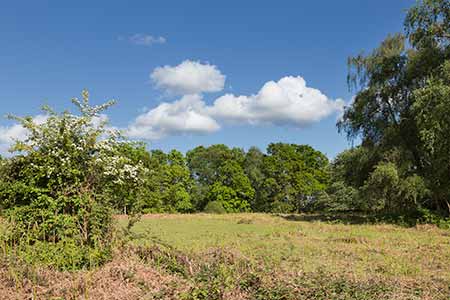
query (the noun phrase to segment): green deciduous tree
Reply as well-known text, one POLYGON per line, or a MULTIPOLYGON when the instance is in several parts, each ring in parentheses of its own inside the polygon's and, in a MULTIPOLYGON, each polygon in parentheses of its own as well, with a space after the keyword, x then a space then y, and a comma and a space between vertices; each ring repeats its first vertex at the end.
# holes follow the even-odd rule
POLYGON ((202 210, 209 201, 220 201, 227 212, 249 211, 250 207, 250 203, 254 202, 255 192, 250 181, 245 172, 243 166, 245 159, 245 154, 243 150, 237 148, 231 149, 224 145, 218 144, 206 148, 202 146, 195 148, 187 153, 187 159, 192 178, 196 181, 196 185, 194 189, 195 196, 199 197, 197 207, 202 210))
POLYGON ((450 197, 448 161, 445 160, 449 153, 443 135, 448 117, 448 62, 450 58, 450 3, 445 0, 423 0, 409 10, 405 20, 405 34, 390 35, 381 45, 368 55, 363 54, 349 59, 350 70, 348 79, 351 86, 358 90, 353 103, 346 108, 342 119, 338 124, 339 130, 345 131, 350 138, 361 137, 364 151, 375 154, 361 170, 351 176, 364 178, 366 183, 373 182, 382 174, 388 175, 382 161, 394 163, 401 183, 408 178, 421 178, 431 192, 429 201, 424 199, 416 205, 424 205, 431 209, 446 210, 449 214, 448 201, 450 197), (395 159, 391 159, 393 154, 397 155, 395 159), (368 175, 373 171, 379 173, 368 175))
POLYGON ((449 137, 450 129, 450 60, 446 60, 437 73, 429 78, 425 87, 414 91, 415 101, 413 108, 416 116, 417 125, 421 142, 422 164, 422 172, 427 179, 428 185, 433 192, 433 201, 443 209, 450 209, 450 141, 449 137))
POLYGON ((185 213, 194 211, 195 207, 192 201, 191 191, 193 186, 193 182, 183 154, 178 151, 174 150, 167 154, 159 150, 152 150, 149 161, 149 171, 145 178, 145 181, 142 187, 144 194, 142 197, 142 207, 144 212, 181 212, 185 213))
POLYGON ((244 171, 251 183, 251 185, 255 191, 255 195, 253 199, 250 200, 250 205, 253 211, 262 211, 264 208, 264 198, 262 194, 264 181, 265 181, 265 176, 263 172, 264 159, 264 155, 258 148, 254 147, 250 147, 250 148, 245 155, 245 158, 243 164, 244 171))
POLYGON ((250 211, 250 203, 254 200, 255 192, 250 181, 237 161, 233 160, 226 160, 218 170, 219 175, 217 179, 211 187, 209 195, 210 201, 220 201, 227 212, 235 212, 250 211))
POLYGON ((328 184, 329 178, 327 170, 328 160, 321 152, 315 150, 311 147, 306 145, 299 145, 291 144, 277 143, 268 145, 267 155, 264 159, 264 168, 265 180, 263 184, 265 203, 265 210, 272 210, 272 206, 278 209, 282 207, 299 211, 306 208, 312 202, 319 192, 324 190, 328 184))
POLYGON ((316 211, 358 211, 363 209, 362 203, 357 189, 353 187, 348 185, 342 181, 334 181, 324 190, 326 191, 320 192, 316 200, 312 205, 312 209, 316 211))

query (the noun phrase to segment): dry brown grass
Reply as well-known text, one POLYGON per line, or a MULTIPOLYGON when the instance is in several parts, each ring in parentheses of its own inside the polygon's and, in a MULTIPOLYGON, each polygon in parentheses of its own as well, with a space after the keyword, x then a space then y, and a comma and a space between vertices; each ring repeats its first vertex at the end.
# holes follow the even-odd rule
POLYGON ((136 299, 153 299, 154 295, 164 294, 165 299, 179 299, 179 294, 185 291, 189 286, 186 280, 158 269, 153 266, 142 263, 138 256, 128 250, 123 253, 116 253, 112 261, 99 268, 90 271, 64 272, 42 268, 29 269, 25 273, 19 274, 4 264, 0 269, 0 299, 8 300, 25 299, 83 299, 116 300, 123 299, 127 300, 136 299))
POLYGON ((350 273, 340 274, 332 274, 320 272, 310 273, 299 270, 295 272, 287 272, 275 269, 265 269, 260 265, 251 264, 247 258, 235 251, 220 249, 211 249, 200 256, 187 256, 177 251, 156 247, 136 247, 127 248, 121 253, 117 252, 113 260, 102 267, 91 271, 67 272, 60 272, 43 268, 28 270, 19 276, 13 274, 12 269, 5 265, 0 268, 0 299, 8 300, 23 299, 93 299, 103 300, 174 299, 227 299, 231 300, 248 299, 364 299, 425 300, 438 299, 447 300, 450 292, 445 281, 437 280, 388 279, 380 276, 359 278, 350 273))

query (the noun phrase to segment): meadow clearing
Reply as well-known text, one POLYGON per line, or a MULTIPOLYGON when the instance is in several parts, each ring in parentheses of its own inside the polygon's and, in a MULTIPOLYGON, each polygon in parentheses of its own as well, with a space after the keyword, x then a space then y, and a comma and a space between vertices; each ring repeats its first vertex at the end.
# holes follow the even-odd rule
MULTIPOLYGON (((3 257, 0 275, 0 299, 376 299, 450 299, 450 231, 427 225, 406 228, 398 225, 365 223, 364 218, 351 217, 352 225, 343 219, 320 215, 230 214, 224 215, 200 214, 183 215, 178 214, 163 214, 159 215, 144 215, 132 230, 132 236, 117 243, 112 261, 97 269, 72 272, 64 272, 38 267, 25 269, 3 257)), ((126 216, 117 216, 119 228, 126 225, 126 216)))

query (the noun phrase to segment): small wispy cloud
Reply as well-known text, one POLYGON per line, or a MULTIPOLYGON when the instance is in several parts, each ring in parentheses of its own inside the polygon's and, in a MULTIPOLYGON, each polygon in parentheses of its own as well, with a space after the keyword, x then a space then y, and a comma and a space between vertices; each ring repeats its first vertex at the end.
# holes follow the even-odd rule
POLYGON ((122 41, 126 40, 136 45, 147 46, 151 46, 155 44, 163 44, 167 41, 165 37, 159 36, 153 36, 153 35, 137 33, 128 37, 119 36, 121 37, 117 38, 122 41))

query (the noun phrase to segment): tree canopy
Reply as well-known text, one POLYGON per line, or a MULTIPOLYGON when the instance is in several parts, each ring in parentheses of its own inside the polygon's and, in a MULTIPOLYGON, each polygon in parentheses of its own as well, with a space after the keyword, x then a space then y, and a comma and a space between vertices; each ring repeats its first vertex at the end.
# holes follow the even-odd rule
POLYGON ((450 195, 449 184, 450 172, 448 140, 444 138, 444 132, 448 125, 448 106, 450 43, 449 25, 450 21, 450 3, 444 0, 424 0, 409 10, 405 20, 405 33, 390 35, 382 42, 380 46, 367 55, 362 54, 349 59, 350 72, 348 78, 350 86, 357 89, 354 101, 345 111, 342 119, 338 124, 339 130, 346 132, 349 138, 362 137, 362 151, 371 158, 369 164, 357 166, 360 170, 352 175, 361 178, 358 182, 352 181, 357 186, 363 186, 362 181, 375 180, 371 172, 378 172, 390 163, 390 169, 395 168, 400 178, 422 178, 431 193, 428 198, 416 204, 449 212, 449 202, 450 195))

